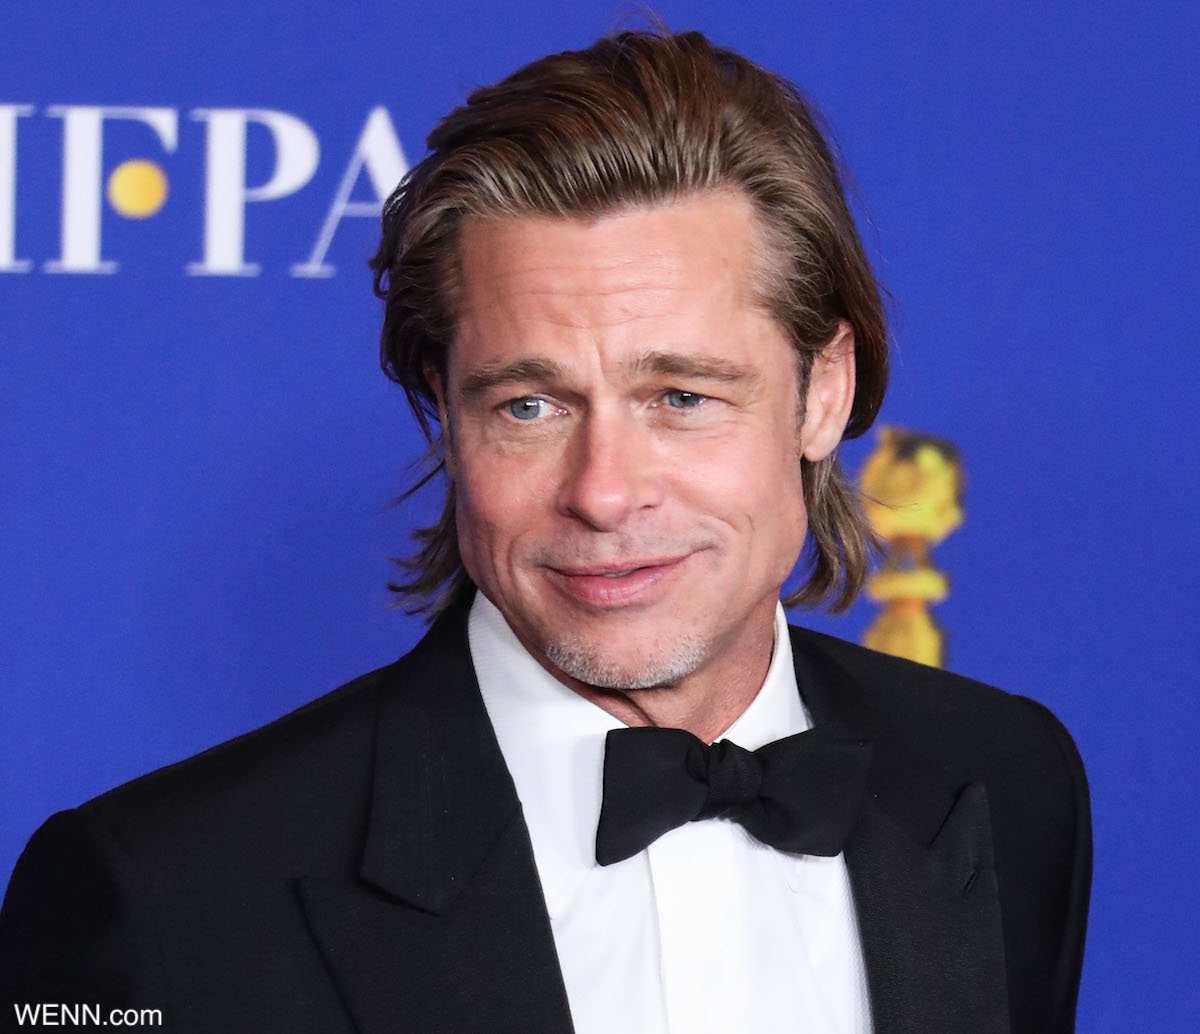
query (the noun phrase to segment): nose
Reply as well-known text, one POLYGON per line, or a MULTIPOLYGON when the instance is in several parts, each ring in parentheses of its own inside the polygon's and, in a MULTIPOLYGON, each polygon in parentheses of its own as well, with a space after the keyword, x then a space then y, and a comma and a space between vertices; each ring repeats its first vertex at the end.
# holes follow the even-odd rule
POLYGON ((656 470, 652 444, 634 416, 626 413, 593 411, 582 425, 566 451, 564 475, 560 487, 558 500, 560 512, 573 516, 598 531, 615 531, 635 512, 661 504, 663 494, 662 481, 656 470))

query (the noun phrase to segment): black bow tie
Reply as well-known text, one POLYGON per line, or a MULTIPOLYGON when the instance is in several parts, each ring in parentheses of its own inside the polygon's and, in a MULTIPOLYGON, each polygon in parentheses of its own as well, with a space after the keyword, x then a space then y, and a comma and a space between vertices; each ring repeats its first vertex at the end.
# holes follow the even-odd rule
POLYGON ((689 821, 717 817, 735 820, 757 839, 777 849, 803 854, 833 856, 840 852, 856 820, 870 764, 871 745, 853 738, 841 726, 820 727, 778 740, 751 753, 726 739, 709 746, 686 730, 646 727, 611 730, 606 737, 603 799, 596 839, 596 859, 603 866, 629 858, 669 831, 689 821))

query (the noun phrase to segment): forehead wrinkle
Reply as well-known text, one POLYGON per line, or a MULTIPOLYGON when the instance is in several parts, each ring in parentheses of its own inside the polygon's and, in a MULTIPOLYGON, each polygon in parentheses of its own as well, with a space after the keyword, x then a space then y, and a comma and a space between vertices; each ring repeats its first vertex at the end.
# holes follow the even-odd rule
MULTIPOLYGON (((572 219, 536 219, 475 221, 469 245, 461 248, 463 283, 459 316, 492 312, 498 299, 517 316, 525 303, 561 299, 567 315, 540 308, 533 318, 566 326, 584 325, 589 315, 601 322, 616 322, 600 307, 609 302, 619 305, 621 296, 656 301, 664 311, 677 308, 671 301, 699 278, 711 280, 711 269, 696 269, 696 254, 668 243, 647 242, 632 255, 620 240, 607 248, 603 237, 548 243, 549 256, 541 250, 542 240, 530 251, 514 240, 493 234, 540 228, 551 231, 577 231, 581 223, 572 219), (591 302, 597 307, 589 313, 581 312, 591 302)), ((710 290, 731 290, 736 301, 746 301, 753 295, 747 264, 735 262, 730 255, 717 256, 720 265, 734 267, 734 275, 718 285, 710 283, 710 290)))
MULTIPOLYGON (((686 311, 685 281, 650 275, 641 269, 636 277, 595 278, 581 268, 576 282, 569 284, 532 281, 515 270, 490 276, 488 283, 477 283, 474 290, 465 293, 462 316, 493 319, 497 309, 504 309, 509 318, 521 323, 543 324, 581 330, 677 316, 686 311)), ((561 272, 561 266, 547 267, 547 271, 561 272)))
POLYGON ((672 253, 672 247, 645 241, 640 255, 630 256, 622 253, 623 240, 610 240, 610 235, 596 232, 594 227, 573 218, 531 218, 470 221, 464 229, 459 249, 467 267, 473 269, 478 265, 495 267, 497 277, 509 272, 519 275, 538 274, 550 269, 566 268, 589 277, 611 273, 619 273, 630 267, 638 271, 657 266, 675 266, 682 255, 672 253), (535 247, 532 252, 524 247, 530 237, 534 237, 535 247), (553 257, 543 256, 543 249, 553 257))

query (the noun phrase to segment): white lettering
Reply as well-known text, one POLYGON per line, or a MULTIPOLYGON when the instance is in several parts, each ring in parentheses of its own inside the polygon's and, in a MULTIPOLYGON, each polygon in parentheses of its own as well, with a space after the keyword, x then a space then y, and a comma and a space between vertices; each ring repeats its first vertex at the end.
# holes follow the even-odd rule
POLYGON ((14 1003, 14 1008, 19 1026, 24 1026, 27 1024, 35 1025, 39 1022, 40 1010, 40 1005, 25 1003, 14 1003))
POLYGON ((167 153, 174 152, 177 145, 177 114, 175 109, 154 107, 61 106, 48 107, 45 114, 63 119, 63 141, 62 246, 60 259, 45 263, 44 270, 53 273, 114 273, 118 263, 101 259, 101 191, 103 124, 107 118, 138 121, 152 127, 167 153))
POLYGON ((162 1009, 131 1009, 113 1009, 108 1018, 108 1024, 114 1026, 162 1026, 162 1009))
POLYGON ((61 1025, 69 1025, 78 1026, 82 1023, 90 1022, 99 1026, 100 1014, 98 1006, 79 1003, 72 1004, 63 1004, 59 1005, 62 1014, 61 1025))
POLYGON ((378 218, 382 204, 406 173, 408 166, 400 141, 386 109, 380 106, 371 110, 307 261, 290 267, 292 275, 298 277, 330 277, 336 272, 335 267, 323 261, 342 217, 349 216, 378 218), (376 200, 372 202, 350 202, 349 198, 365 166, 376 200))
POLYGON ((18 260, 15 256, 16 200, 16 145, 17 119, 33 113, 34 109, 32 105, 0 105, 0 272, 28 272, 33 264, 28 260, 18 260))
POLYGON ((190 113, 191 118, 207 122, 204 258, 201 262, 188 264, 186 270, 189 275, 258 275, 262 267, 244 261, 244 233, 246 202, 275 200, 295 192, 307 184, 318 166, 319 143, 311 128, 299 118, 285 112, 259 109, 196 109, 190 113), (271 132, 275 146, 275 162, 271 177, 261 186, 251 187, 246 184, 246 148, 247 126, 251 122, 264 126, 271 132))

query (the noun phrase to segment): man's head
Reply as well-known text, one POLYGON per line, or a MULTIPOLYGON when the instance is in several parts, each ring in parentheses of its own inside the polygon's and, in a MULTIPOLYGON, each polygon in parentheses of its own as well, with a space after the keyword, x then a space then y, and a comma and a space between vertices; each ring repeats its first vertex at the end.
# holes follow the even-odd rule
POLYGON ((702 614, 715 610, 730 625, 771 605, 811 530, 813 568, 793 602, 848 604, 863 581, 869 532, 833 452, 842 434, 862 434, 875 418, 887 378, 886 332, 879 294, 845 203, 834 162, 804 101, 789 84, 700 36, 623 33, 584 50, 546 57, 475 93, 430 134, 430 155, 413 169, 385 206, 383 243, 373 261, 377 290, 387 301, 381 348, 384 369, 404 387, 423 427, 436 419, 450 480, 443 519, 425 533, 404 591, 417 603, 445 603, 478 582, 520 634, 598 681, 613 643, 629 632, 627 659, 641 656, 655 670, 716 648, 702 614), (635 562, 642 572, 608 578, 635 562))

